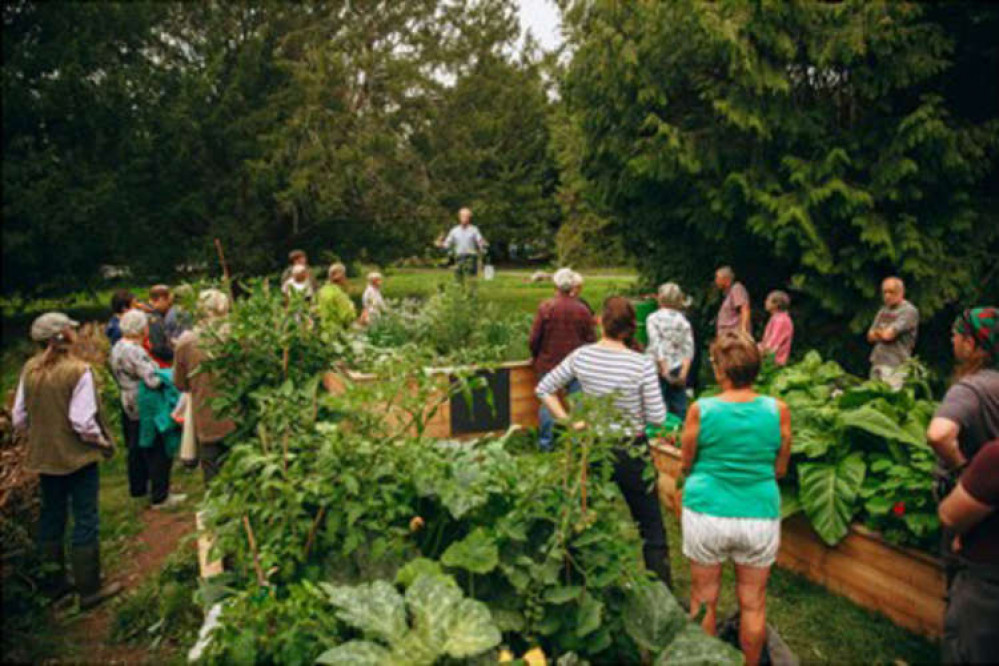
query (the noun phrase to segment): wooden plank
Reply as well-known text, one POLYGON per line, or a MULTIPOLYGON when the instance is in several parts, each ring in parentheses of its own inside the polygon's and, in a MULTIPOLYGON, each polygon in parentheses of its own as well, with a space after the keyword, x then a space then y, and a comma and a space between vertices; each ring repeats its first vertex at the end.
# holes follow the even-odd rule
POLYGON ((211 534, 205 530, 204 523, 203 511, 196 512, 196 525, 198 533, 198 555, 200 576, 204 579, 223 573, 223 563, 221 559, 209 561, 211 549, 214 544, 214 540, 211 534))
POLYGON ((925 635, 936 637, 942 635, 942 621, 945 603, 943 599, 908 586, 901 585, 873 568, 835 553, 829 558, 815 557, 809 548, 801 550, 784 541, 777 562, 782 567, 795 571, 866 608, 882 613, 898 625, 925 635))

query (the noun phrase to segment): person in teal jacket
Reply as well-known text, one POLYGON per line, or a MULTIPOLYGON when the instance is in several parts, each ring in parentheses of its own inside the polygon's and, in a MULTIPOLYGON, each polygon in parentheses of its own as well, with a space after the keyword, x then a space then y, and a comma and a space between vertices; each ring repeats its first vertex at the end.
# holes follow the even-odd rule
POLYGON ((180 393, 173 383, 172 370, 168 368, 155 371, 161 383, 157 388, 151 388, 144 383, 140 385, 137 401, 139 410, 139 447, 145 456, 150 477, 152 509, 160 509, 175 506, 186 499, 186 495, 170 493, 170 485, 172 465, 180 446, 181 432, 179 424, 173 419, 172 414, 180 398, 180 393))

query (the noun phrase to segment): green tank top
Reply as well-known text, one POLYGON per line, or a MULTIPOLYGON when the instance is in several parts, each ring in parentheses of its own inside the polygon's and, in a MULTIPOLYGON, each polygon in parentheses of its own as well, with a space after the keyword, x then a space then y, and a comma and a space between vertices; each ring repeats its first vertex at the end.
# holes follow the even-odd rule
POLYGON ((780 497, 775 474, 775 462, 781 443, 779 410, 775 398, 760 396, 749 402, 728 402, 713 398, 699 399, 700 425, 696 456, 691 473, 684 484, 682 506, 710 516, 764 519, 779 519, 780 497))

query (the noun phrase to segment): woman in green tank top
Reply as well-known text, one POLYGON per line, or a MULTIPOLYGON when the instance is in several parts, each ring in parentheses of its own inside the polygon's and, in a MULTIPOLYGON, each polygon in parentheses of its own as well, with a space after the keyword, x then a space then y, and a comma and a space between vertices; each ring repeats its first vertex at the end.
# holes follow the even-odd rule
POLYGON ((785 473, 790 456, 791 434, 789 408, 781 401, 755 393, 752 385, 760 369, 760 355, 754 340, 743 332, 725 332, 711 344, 711 363, 722 392, 716 397, 698 400, 688 412, 682 436, 682 468, 687 477, 681 494, 683 549, 691 564, 691 616, 706 606, 702 627, 713 636, 722 565, 729 558, 735 563, 740 614, 740 644, 748 664, 758 664, 765 636, 765 590, 769 572, 779 548, 780 520, 780 498, 776 480, 785 473))

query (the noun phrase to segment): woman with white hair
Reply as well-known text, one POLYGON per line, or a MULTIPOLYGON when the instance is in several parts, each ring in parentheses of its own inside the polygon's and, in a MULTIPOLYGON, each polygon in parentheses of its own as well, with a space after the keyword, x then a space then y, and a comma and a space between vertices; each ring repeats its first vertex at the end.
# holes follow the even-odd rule
POLYGON ((229 447, 225 439, 236 430, 234 421, 220 417, 211 406, 218 394, 218 380, 216 376, 198 368, 208 356, 208 347, 212 334, 223 334, 224 322, 230 310, 230 302, 226 294, 216 289, 208 289, 201 292, 198 302, 202 320, 196 328, 184 336, 178 345, 175 356, 174 381, 178 389, 190 393, 195 433, 198 444, 198 456, 206 485, 217 475, 229 447))
POLYGON ((387 305, 381 293, 381 287, 383 280, 382 274, 378 272, 372 272, 367 275, 368 284, 362 296, 362 309, 361 322, 367 325, 371 323, 383 312, 387 309, 387 305))
POLYGON ((761 353, 770 353, 774 354, 775 363, 780 366, 786 365, 790 354, 794 331, 794 326, 788 311, 790 299, 786 291, 776 290, 769 293, 765 301, 765 308, 770 315, 762 340, 759 346, 761 353))
POLYGON ((660 286, 658 293, 659 309, 647 318, 646 327, 648 338, 648 346, 646 351, 655 361, 659 376, 660 387, 667 410, 682 419, 685 415, 687 404, 686 383, 694 353, 694 342, 692 328, 682 311, 689 303, 677 283, 669 282, 660 286))
POLYGON ((122 421, 127 450, 130 495, 136 499, 150 494, 153 508, 173 506, 183 501, 186 496, 169 493, 172 459, 167 455, 162 437, 154 437, 151 446, 141 447, 141 417, 139 401, 140 386, 144 385, 153 390, 160 390, 164 383, 158 367, 142 346, 148 330, 148 320, 145 314, 137 310, 131 310, 123 315, 120 322, 122 338, 112 349, 110 360, 111 370, 119 386, 122 406, 122 421))
POLYGON ((127 455, 127 468, 130 494, 134 499, 148 495, 149 475, 145 457, 139 447, 139 414, 137 400, 139 383, 144 382, 151 388, 159 388, 161 381, 156 374, 157 366, 144 349, 143 344, 148 324, 146 315, 139 310, 130 310, 121 316, 119 324, 121 335, 120 342, 112 347, 109 363, 120 390, 122 426, 127 455))

